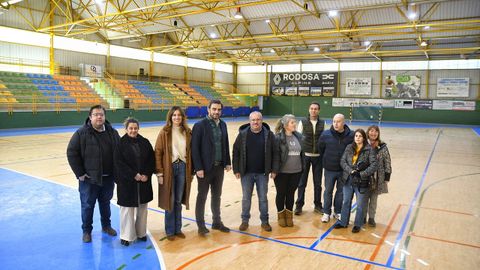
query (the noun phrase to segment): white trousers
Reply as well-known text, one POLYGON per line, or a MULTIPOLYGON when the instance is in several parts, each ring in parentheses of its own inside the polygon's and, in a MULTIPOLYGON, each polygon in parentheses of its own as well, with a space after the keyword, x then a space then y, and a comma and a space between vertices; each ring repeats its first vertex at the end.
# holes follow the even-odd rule
POLYGON ((144 237, 146 236, 147 222, 148 204, 142 204, 138 207, 124 207, 120 206, 120 238, 129 242, 134 241, 138 238, 144 237))

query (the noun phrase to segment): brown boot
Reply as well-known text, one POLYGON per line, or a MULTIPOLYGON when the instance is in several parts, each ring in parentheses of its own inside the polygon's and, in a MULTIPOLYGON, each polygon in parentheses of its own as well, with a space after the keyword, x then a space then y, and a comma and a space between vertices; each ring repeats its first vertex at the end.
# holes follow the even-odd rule
POLYGON ((286 209, 285 211, 286 211, 285 217, 286 221, 287 228, 288 227, 293 227, 293 212, 290 210, 286 209))
POLYGON ((277 213, 278 218, 278 222, 279 226, 284 227, 286 227, 287 226, 286 221, 285 214, 286 216, 286 211, 285 209, 277 213))

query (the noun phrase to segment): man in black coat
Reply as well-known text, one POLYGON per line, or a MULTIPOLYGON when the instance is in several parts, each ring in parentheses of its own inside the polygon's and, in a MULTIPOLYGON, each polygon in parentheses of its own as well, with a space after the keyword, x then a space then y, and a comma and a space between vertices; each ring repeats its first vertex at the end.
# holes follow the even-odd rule
POLYGON ((329 222, 332 211, 332 200, 333 190, 336 184, 336 190, 334 200, 334 217, 340 221, 341 210, 343 198, 343 184, 341 180, 343 172, 343 170, 340 165, 340 161, 346 146, 353 142, 354 132, 345 123, 345 119, 343 114, 336 114, 333 119, 332 125, 329 130, 325 130, 320 137, 318 144, 318 151, 322 160, 325 178, 324 205, 324 213, 321 219, 321 221, 325 223, 329 222))
POLYGON ((118 133, 105 119, 106 115, 106 111, 104 107, 100 105, 96 105, 90 108, 89 115, 85 122, 84 126, 78 129, 73 135, 67 147, 67 156, 69 164, 76 177, 79 181, 79 188, 81 204, 82 227, 83 233, 83 242, 87 243, 91 242, 91 236, 94 210, 96 202, 98 199, 101 218, 102 231, 112 236, 116 236, 117 232, 111 227, 110 212, 110 200, 112 199, 114 187, 114 167, 113 158, 114 150, 120 138, 118 133))
POLYGON ((223 106, 220 100, 211 100, 208 106, 208 116, 195 124, 192 130, 192 135, 191 146, 193 165, 198 181, 198 191, 195 212, 199 235, 204 236, 209 232, 205 225, 205 204, 209 188, 211 188, 211 208, 213 216, 213 221, 212 228, 224 232, 228 232, 231 230, 222 223, 220 215, 220 204, 224 175, 224 170, 231 171, 231 164, 227 126, 220 118, 223 106))
POLYGON ((262 229, 266 231, 271 231, 272 229, 268 222, 269 218, 268 211, 268 200, 267 196, 268 190, 268 179, 269 175, 272 171, 272 164, 274 153, 274 145, 275 137, 267 124, 263 122, 261 113, 257 111, 251 113, 249 117, 250 123, 242 125, 239 129, 239 133, 233 146, 233 170, 237 179, 241 178, 242 194, 242 212, 241 214, 242 222, 238 230, 243 231, 247 230, 249 224, 252 194, 254 186, 256 184, 259 205, 261 224, 262 229))

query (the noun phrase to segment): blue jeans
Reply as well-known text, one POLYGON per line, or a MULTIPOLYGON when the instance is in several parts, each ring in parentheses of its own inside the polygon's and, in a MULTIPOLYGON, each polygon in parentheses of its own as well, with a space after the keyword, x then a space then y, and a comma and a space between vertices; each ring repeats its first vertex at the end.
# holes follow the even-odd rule
POLYGON ((181 232, 182 222, 182 213, 181 215, 182 207, 182 200, 184 192, 186 179, 186 165, 183 161, 171 164, 173 168, 172 183, 172 191, 171 195, 172 209, 171 211, 165 211, 165 230, 167 235, 174 235, 181 232))
POLYGON ((92 227, 95 204, 98 199, 99 204, 99 208, 101 217, 101 222, 102 228, 106 228, 111 227, 111 222, 110 218, 111 214, 110 205, 110 200, 112 199, 114 187, 114 181, 112 176, 103 177, 103 186, 100 186, 83 181, 79 181, 79 189, 81 205, 82 229, 84 233, 91 233, 93 226, 92 227))
POLYGON ((350 176, 347 181, 343 187, 343 203, 341 215, 341 219, 340 224, 343 226, 347 226, 349 222, 352 202, 353 197, 353 193, 355 193, 357 205, 357 208, 355 216, 354 225, 360 227, 363 225, 363 216, 364 218, 363 212, 365 201, 365 196, 367 195, 368 189, 364 189, 360 190, 359 187, 352 186, 352 181, 350 176))
POLYGON ((269 216, 268 215, 268 201, 267 197, 268 187, 268 176, 264 174, 254 173, 246 173, 241 179, 242 190, 243 194, 242 201, 242 215, 241 213, 242 222, 248 222, 250 218, 251 201, 254 184, 256 184, 256 188, 258 197, 260 214, 260 219, 263 224, 268 223, 269 216))
POLYGON ((332 200, 333 190, 336 183, 336 190, 334 200, 334 212, 338 214, 341 213, 343 196, 343 184, 341 179, 342 177, 343 171, 330 171, 325 169, 324 173, 325 179, 324 203, 324 213, 330 215, 332 212, 332 200))
POLYGON ((305 190, 307 185, 310 168, 312 166, 313 177, 314 191, 314 203, 315 207, 322 208, 321 198, 322 186, 322 162, 320 157, 313 157, 305 156, 304 162, 305 166, 304 170, 299 182, 297 194, 296 206, 301 208, 305 203, 305 190))

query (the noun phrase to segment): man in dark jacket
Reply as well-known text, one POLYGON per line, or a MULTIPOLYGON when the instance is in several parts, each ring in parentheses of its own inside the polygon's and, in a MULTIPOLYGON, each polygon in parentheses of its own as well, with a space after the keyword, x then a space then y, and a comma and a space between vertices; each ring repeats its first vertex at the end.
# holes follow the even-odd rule
POLYGON ((220 204, 224 175, 224 169, 228 172, 231 168, 231 164, 227 126, 220 118, 223 106, 220 100, 211 100, 207 108, 208 116, 195 124, 192 130, 192 136, 191 147, 193 164, 196 174, 198 182, 198 191, 195 212, 199 235, 204 236, 209 232, 205 225, 204 215, 205 209, 205 204, 209 188, 211 188, 211 208, 213 216, 213 220, 212 229, 219 230, 223 232, 228 232, 231 230, 222 223, 220 215, 220 204))
POLYGON ((114 150, 120 138, 118 132, 105 120, 106 112, 105 108, 100 105, 96 105, 90 108, 89 115, 85 122, 84 126, 78 129, 73 135, 69 143, 67 150, 67 156, 69 164, 76 177, 79 181, 79 188, 81 203, 81 214, 82 218, 83 242, 87 243, 91 241, 91 235, 94 209, 96 201, 98 200, 101 217, 102 231, 112 236, 116 236, 117 232, 111 227, 111 221, 110 200, 112 199, 114 187, 114 169, 113 156, 114 150))
POLYGON ((297 194, 296 207, 294 211, 295 215, 300 215, 305 202, 305 191, 307 184, 310 167, 312 167, 314 190, 314 211, 319 214, 323 213, 323 209, 321 200, 322 184, 322 162, 320 158, 320 154, 318 152, 317 143, 324 129, 324 120, 319 119, 320 105, 318 102, 314 101, 309 105, 309 116, 300 121, 297 127, 297 131, 302 134, 302 140, 301 142, 303 151, 305 152, 304 163, 305 168, 299 182, 297 194))
POLYGON ((259 112, 252 112, 249 117, 251 123, 242 125, 239 129, 239 133, 233 146, 233 170, 237 179, 241 178, 242 192, 242 212, 241 216, 242 220, 239 230, 243 231, 247 230, 249 224, 252 194, 254 185, 256 184, 260 212, 261 226, 265 231, 273 230, 269 224, 267 191, 268 193, 268 177, 272 170, 272 162, 275 136, 267 124, 262 122, 262 114, 259 112))
POLYGON ((334 201, 334 217, 340 220, 340 216, 343 197, 343 184, 341 180, 343 171, 340 165, 340 161, 346 146, 353 142, 354 132, 344 123, 345 119, 343 114, 336 114, 333 119, 333 123, 329 130, 324 131, 320 137, 318 144, 318 151, 322 160, 325 178, 324 205, 324 213, 321 219, 321 221, 325 223, 329 222, 332 211, 332 198, 333 190, 336 183, 336 189, 334 201))

